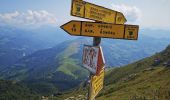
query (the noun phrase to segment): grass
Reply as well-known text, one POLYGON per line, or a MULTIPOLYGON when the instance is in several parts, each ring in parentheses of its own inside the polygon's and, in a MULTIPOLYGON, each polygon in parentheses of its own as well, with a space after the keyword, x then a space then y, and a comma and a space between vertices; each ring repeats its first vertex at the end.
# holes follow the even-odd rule
MULTIPOLYGON (((163 63, 166 62, 170 61, 170 45, 167 49, 150 57, 141 60, 125 66, 124 67, 114 68, 106 72, 105 76, 104 87, 101 92, 100 92, 96 98, 96 100, 170 100, 170 68, 164 66, 163 63), (161 60, 158 64, 154 62, 158 57, 161 60)), ((81 95, 83 91, 84 90, 79 90, 79 92, 71 92, 66 95, 62 95, 62 97, 68 98, 68 96, 77 95, 81 95)))
POLYGON ((170 77, 169 79, 170 73, 170 69, 167 69, 163 67, 158 67, 151 71, 141 72, 143 71, 139 72, 137 77, 131 80, 126 81, 124 82, 120 81, 114 84, 109 84, 111 85, 105 86, 105 87, 96 100, 169 100, 170 98, 170 87, 169 82, 170 84, 170 77))
POLYGON ((78 65, 78 61, 74 60, 76 59, 69 58, 65 58, 64 60, 63 58, 63 62, 57 69, 57 71, 61 71, 68 75, 73 76, 75 79, 83 77, 87 75, 88 73, 88 71, 83 68, 82 67, 78 65))
MULTIPOLYGON (((74 89, 68 90, 70 91, 63 92, 64 95, 54 96, 50 96, 49 95, 48 100, 65 100, 66 98, 75 97, 73 98, 78 98, 80 94, 81 96, 82 94, 83 98, 86 98, 87 97, 88 89, 87 87, 85 88, 82 87, 83 84, 80 84, 80 86, 74 89)), ((87 100, 85 99, 67 99, 70 100, 87 100)))
POLYGON ((170 74, 170 68, 165 67, 163 64, 165 62, 169 61, 170 48, 167 48, 167 49, 160 53, 158 53, 151 57, 146 58, 137 62, 133 63, 123 67, 113 69, 113 70, 107 72, 105 78, 105 86, 104 88, 98 96, 96 100, 170 100, 170 74), (161 61, 157 64, 155 64, 154 60, 159 58, 160 60, 161 61))
POLYGON ((73 43, 68 47, 60 54, 59 55, 57 58, 59 59, 59 68, 58 66, 57 71, 60 71, 75 78, 76 79, 84 77, 88 75, 88 71, 81 66, 80 66, 79 62, 81 62, 80 59, 73 59, 71 56, 75 54, 79 51, 79 47, 77 46, 80 46, 76 43, 73 43))
POLYGON ((76 64, 74 59, 69 58, 65 58, 67 59, 64 59, 62 65, 59 66, 57 70, 57 71, 61 71, 68 75, 72 76, 76 78, 78 78, 71 72, 73 72, 80 66, 76 66, 78 65, 76 64))

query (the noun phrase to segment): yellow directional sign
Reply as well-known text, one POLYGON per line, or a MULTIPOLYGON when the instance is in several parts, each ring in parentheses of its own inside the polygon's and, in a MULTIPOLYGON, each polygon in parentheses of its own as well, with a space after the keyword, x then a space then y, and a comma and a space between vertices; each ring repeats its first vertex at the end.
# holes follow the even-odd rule
POLYGON ((98 76, 96 75, 92 76, 91 79, 91 91, 89 92, 91 92, 90 96, 90 100, 94 100, 94 99, 97 95, 102 89, 103 88, 104 76, 104 70, 105 69, 101 70, 100 74, 98 76))
POLYGON ((89 19, 102 22, 117 24, 124 24, 126 21, 126 19, 124 15, 120 12, 108 9, 94 4, 86 2, 82 0, 72 0, 71 15, 73 16, 89 19))
POLYGON ((114 24, 110 24, 94 22, 78 21, 71 21, 61 26, 61 28, 67 32, 71 35, 81 36, 98 37, 106 38, 123 39, 133 40, 137 40, 138 36, 138 34, 139 26, 137 25, 128 25, 114 24))

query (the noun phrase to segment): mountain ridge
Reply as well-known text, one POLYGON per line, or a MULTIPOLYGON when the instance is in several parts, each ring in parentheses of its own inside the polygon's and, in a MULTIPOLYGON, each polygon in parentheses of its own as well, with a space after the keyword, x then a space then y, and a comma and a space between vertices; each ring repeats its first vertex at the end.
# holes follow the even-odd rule
POLYGON ((105 79, 105 88, 97 98, 99 98, 96 100, 101 100, 104 98, 108 100, 117 99, 123 100, 126 99, 152 99, 169 100, 170 98, 170 92, 169 90, 170 88, 168 84, 170 81, 168 77, 170 76, 170 44, 166 49, 161 52, 156 54, 152 56, 136 62, 128 65, 121 68, 116 68, 107 73, 105 79))
MULTIPOLYGON (((169 86, 170 80, 169 78, 170 74, 170 44, 166 49, 149 57, 143 59, 127 65, 125 66, 110 69, 109 71, 106 71, 105 76, 104 83, 104 87, 100 92, 96 98, 96 100, 156 100, 169 100, 170 98, 170 84, 169 86)), ((63 93, 62 95, 56 96, 57 100, 69 99, 74 98, 80 98, 80 96, 83 98, 87 98, 88 86, 86 87, 82 84, 74 90, 70 91, 67 93, 63 93)))

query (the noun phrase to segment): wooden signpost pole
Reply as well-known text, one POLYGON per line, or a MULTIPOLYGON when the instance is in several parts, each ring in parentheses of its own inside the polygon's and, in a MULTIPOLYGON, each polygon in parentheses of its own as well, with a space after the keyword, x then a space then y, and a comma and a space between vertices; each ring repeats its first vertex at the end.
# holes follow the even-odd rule
POLYGON ((93 46, 99 46, 101 42, 101 37, 93 37, 93 46))
MULTIPOLYGON (((101 42, 101 37, 93 37, 93 46, 99 46, 101 42)), ((88 93, 88 100, 92 100, 91 95, 92 97, 92 89, 91 91, 92 87, 92 82, 91 81, 93 80, 90 80, 89 88, 88 93)), ((89 78, 92 79, 92 74, 91 72, 89 78)))
POLYGON ((92 74, 90 73, 89 79, 90 77, 90 82, 88 91, 88 95, 87 100, 91 100, 91 97, 92 93, 91 95, 92 91, 91 93, 92 89, 91 91, 92 87, 91 80, 92 74))

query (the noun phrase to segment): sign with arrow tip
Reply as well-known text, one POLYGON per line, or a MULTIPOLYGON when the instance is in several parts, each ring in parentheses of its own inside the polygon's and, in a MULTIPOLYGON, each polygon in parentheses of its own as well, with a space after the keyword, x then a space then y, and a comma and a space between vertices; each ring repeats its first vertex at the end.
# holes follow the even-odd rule
POLYGON ((71 15, 73 16, 89 19, 101 22, 109 23, 118 24, 124 24, 126 22, 126 18, 124 16, 121 12, 116 11, 106 8, 90 3, 80 0, 72 0, 71 15))
POLYGON ((136 40, 138 39, 138 34, 139 26, 137 25, 128 25, 124 24, 126 25, 116 24, 111 24, 95 22, 78 21, 71 21, 61 26, 61 28, 67 32, 68 34, 78 36, 84 36, 95 37, 108 38, 119 39, 136 40))

